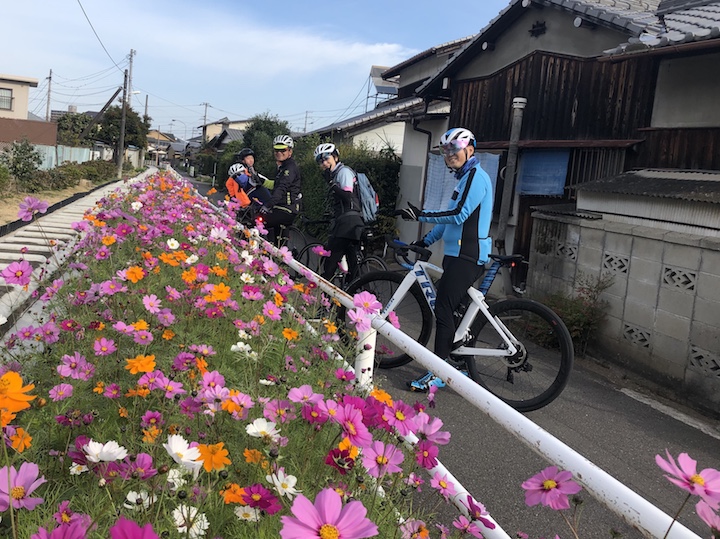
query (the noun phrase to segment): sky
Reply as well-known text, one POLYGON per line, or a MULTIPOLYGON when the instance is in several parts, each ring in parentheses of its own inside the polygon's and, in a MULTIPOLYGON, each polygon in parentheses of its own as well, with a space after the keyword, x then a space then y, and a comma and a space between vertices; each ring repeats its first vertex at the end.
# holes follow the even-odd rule
POLYGON ((130 104, 137 113, 144 114, 146 101, 152 127, 186 138, 199 134, 198 126, 224 118, 243 120, 265 112, 289 122, 293 130, 310 131, 373 109, 375 91, 368 83, 371 65, 393 66, 428 48, 477 33, 507 5, 511 0, 482 0, 459 3, 422 0, 301 1, 278 3, 266 0, 174 0, 170 3, 133 0, 25 0, 21 2, 3 2, 3 28, 0 35, 0 73, 38 79, 38 88, 31 89, 29 111, 45 118, 50 81, 51 110, 66 110, 73 104, 79 112, 98 111, 123 84, 123 71, 129 67, 130 49, 137 51, 133 56, 130 104))

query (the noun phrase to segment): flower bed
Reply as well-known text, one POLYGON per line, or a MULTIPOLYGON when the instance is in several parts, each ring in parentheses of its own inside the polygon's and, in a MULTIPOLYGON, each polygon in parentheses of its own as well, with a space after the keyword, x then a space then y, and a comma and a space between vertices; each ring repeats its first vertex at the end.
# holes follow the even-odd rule
MULTIPOLYGON (((106 197, 75 226, 85 231, 60 275, 42 286, 39 301, 47 303, 36 325, 21 328, 7 339, 0 381, 0 407, 5 440, 0 482, 0 535, 17 538, 80 537, 323 537, 428 537, 428 527, 412 504, 411 490, 423 482, 418 472, 437 463, 438 446, 450 440, 439 419, 428 416, 424 404, 395 401, 379 387, 364 393, 353 383, 354 373, 335 358, 346 350, 329 319, 308 323, 333 306, 307 278, 294 283, 284 268, 262 252, 257 238, 249 231, 240 233, 225 214, 217 212, 183 182, 159 174, 106 197), (415 449, 403 447, 396 434, 413 432, 422 440, 415 449)), ((7 283, 27 287, 31 274, 20 269, 2 272, 7 283)), ((453 486, 438 476, 431 483, 447 500, 453 486)), ((474 531, 477 526, 466 519, 462 526, 474 531)), ((485 513, 481 506, 471 506, 478 517, 485 513)))

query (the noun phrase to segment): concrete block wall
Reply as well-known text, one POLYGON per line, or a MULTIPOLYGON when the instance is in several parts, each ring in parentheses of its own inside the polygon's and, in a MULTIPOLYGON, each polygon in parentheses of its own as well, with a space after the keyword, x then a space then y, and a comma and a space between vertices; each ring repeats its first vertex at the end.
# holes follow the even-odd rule
POLYGON ((594 278, 610 273, 615 281, 601 296, 608 304, 607 317, 590 349, 595 354, 623 365, 671 388, 706 408, 720 413, 720 239, 697 236, 633 225, 538 212, 534 214, 533 237, 527 286, 532 297, 559 292, 572 293, 581 274, 594 278))

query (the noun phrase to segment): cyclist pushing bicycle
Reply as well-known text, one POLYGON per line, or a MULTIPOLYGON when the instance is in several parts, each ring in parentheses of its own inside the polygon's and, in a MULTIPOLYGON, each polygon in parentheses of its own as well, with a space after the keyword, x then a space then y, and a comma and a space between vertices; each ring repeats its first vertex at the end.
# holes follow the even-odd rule
POLYGON ((350 275, 355 275, 357 271, 358 259, 357 255, 365 224, 362 217, 360 200, 357 191, 357 181, 355 172, 339 161, 339 153, 335 145, 331 143, 323 143, 316 147, 314 154, 317 164, 322 168, 328 182, 332 200, 333 216, 330 226, 330 234, 327 247, 330 252, 322 277, 331 280, 343 256, 347 258, 350 275))
MULTIPOLYGON (((435 305, 436 329, 434 351, 436 355, 454 365, 450 355, 456 328, 453 313, 462 302, 469 288, 483 273, 490 254, 492 242, 489 233, 492 216, 493 196, 491 180, 481 167, 475 154, 475 137, 472 132, 464 128, 452 128, 441 136, 439 146, 447 166, 453 171, 458 182, 446 210, 422 210, 412 205, 398 212, 402 219, 436 224, 424 237, 413 244, 427 247, 442 238, 444 242, 443 274, 437 284, 437 295, 435 305)), ((444 387, 444 382, 429 371, 417 379, 407 383, 412 391, 427 391, 431 386, 444 387)))

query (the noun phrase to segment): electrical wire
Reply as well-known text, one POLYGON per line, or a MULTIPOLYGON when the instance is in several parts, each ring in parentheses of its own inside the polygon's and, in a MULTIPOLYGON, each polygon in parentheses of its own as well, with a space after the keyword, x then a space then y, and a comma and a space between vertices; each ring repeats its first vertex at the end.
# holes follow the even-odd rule
MULTIPOLYGON (((98 76, 106 74, 108 72, 114 72, 116 65, 111 67, 107 68, 98 72, 88 75, 72 79, 63 76, 57 73, 53 73, 53 77, 56 77, 64 80, 68 82, 84 81, 98 76)), ((126 62, 121 62, 121 64, 125 64, 130 62, 124 61, 126 62)))
POLYGON ((124 72, 117 63, 112 57, 107 50, 105 46, 97 33, 84 8, 80 0, 77 1, 86 19, 98 41, 102 47, 106 54, 117 68, 119 71, 124 72))
POLYGON ((352 101, 350 105, 331 123, 335 123, 343 118, 346 112, 351 109, 351 108, 364 89, 366 88, 366 86, 367 78, 366 80, 361 87, 358 93, 352 101))

